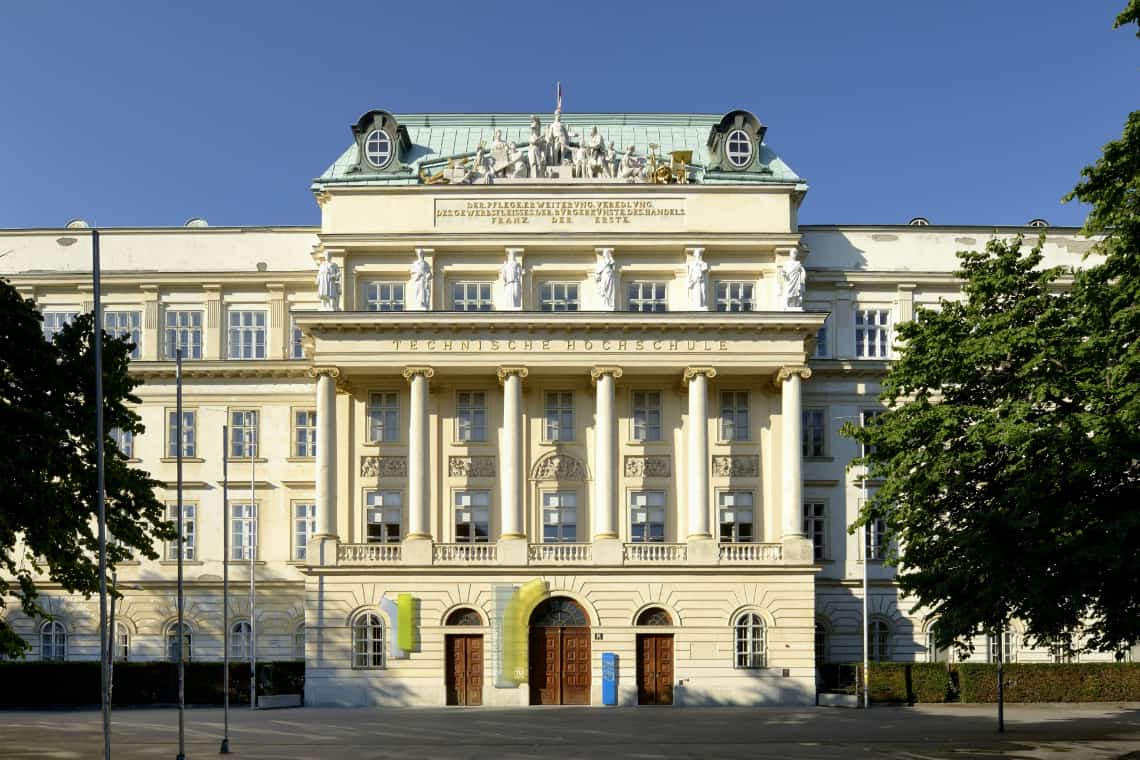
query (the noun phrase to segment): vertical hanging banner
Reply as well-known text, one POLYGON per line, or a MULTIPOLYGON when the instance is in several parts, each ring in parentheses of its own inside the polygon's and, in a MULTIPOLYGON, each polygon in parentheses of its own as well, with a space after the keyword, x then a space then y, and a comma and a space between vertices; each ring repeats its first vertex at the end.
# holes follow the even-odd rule
POLYGON ((401 617, 397 603, 383 595, 378 605, 381 610, 389 619, 392 631, 388 638, 389 644, 389 650, 388 655, 389 659, 408 659, 409 651, 400 647, 398 641, 398 633, 400 626, 401 617))
POLYGON ((514 687, 518 685, 503 678, 503 663, 504 621, 507 609, 513 597, 518 590, 518 586, 510 584, 495 584, 492 588, 492 604, 491 625, 493 638, 491 651, 492 655, 492 670, 494 681, 494 687, 501 689, 514 687))
POLYGON ((417 631, 416 620, 417 604, 415 599, 410 593, 400 593, 397 598, 398 622, 398 644, 401 649, 410 652, 416 650, 416 635, 417 631))
POLYGON ((498 671, 496 675, 496 685, 513 686, 527 682, 529 669, 528 652, 529 614, 541 599, 549 593, 549 583, 540 579, 534 579, 524 584, 513 593, 501 611, 501 628, 498 645, 501 650, 498 671))

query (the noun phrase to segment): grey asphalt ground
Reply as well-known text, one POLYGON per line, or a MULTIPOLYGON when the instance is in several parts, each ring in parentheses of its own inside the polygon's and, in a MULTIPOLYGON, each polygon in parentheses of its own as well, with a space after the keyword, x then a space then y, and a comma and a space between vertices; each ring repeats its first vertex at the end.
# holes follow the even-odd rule
MULTIPOLYGON (((837 758, 1072 758, 1140 758, 1140 704, 1010 705, 1005 735, 996 734, 995 706, 953 705, 872 708, 869 712, 837 708, 403 708, 232 710, 230 722, 231 755, 236 758, 334 758, 338 760, 370 760, 374 758, 496 758, 547 760, 554 758, 837 758)), ((102 758, 100 713, 96 711, 0 711, 0 757, 6 760, 102 758)), ((177 753, 177 710, 165 709, 116 710, 113 721, 114 758, 175 758, 177 753)), ((217 757, 222 733, 222 711, 210 708, 186 710, 186 759, 217 757)))

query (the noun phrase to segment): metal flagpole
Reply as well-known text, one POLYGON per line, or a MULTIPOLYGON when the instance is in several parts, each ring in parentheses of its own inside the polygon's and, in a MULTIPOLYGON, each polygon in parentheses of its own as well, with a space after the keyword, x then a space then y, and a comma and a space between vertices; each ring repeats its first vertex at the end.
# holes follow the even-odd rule
POLYGON ((223 699, 224 731, 219 754, 229 754, 229 739, 228 735, 229 719, 229 685, 230 633, 228 619, 228 569, 230 559, 228 481, 228 425, 223 424, 223 556, 223 596, 222 600, 223 612, 223 699))
POLYGON ((177 449, 176 453, 177 501, 177 601, 178 625, 177 639, 178 647, 178 697, 179 701, 178 722, 178 741, 179 745, 177 760, 185 760, 185 733, 184 729, 185 697, 185 671, 184 598, 184 519, 182 469, 183 461, 182 414, 182 351, 180 347, 176 351, 176 433, 177 449))
POLYGON ((100 637, 101 641, 101 694, 105 760, 111 760, 111 734, 110 673, 108 661, 109 650, 107 595, 106 516, 104 458, 104 437, 102 345, 103 324, 101 298, 100 265, 100 242, 98 229, 92 229, 93 302, 93 349, 95 368, 94 384, 97 492, 97 512, 99 556, 100 637))
POLYGON ((117 640, 115 618, 115 610, 116 606, 115 597, 117 590, 117 570, 112 572, 108 626, 109 635, 108 640, 108 686, 107 690, 108 704, 113 704, 113 677, 115 650, 117 640))
POLYGON ((250 485, 250 502, 249 506, 250 524, 249 538, 247 549, 249 553, 249 572, 250 576, 249 597, 250 616, 249 627, 250 636, 249 640, 250 676, 250 710, 256 710, 256 653, 255 574, 257 513, 255 497, 256 441, 255 431, 251 429, 247 431, 250 437, 247 451, 250 457, 251 468, 250 485))
MULTIPOLYGON (((863 631, 863 709, 869 709, 869 633, 868 600, 869 594, 868 569, 871 557, 870 532, 870 525, 865 522, 863 528, 864 551, 863 574, 862 580, 863 586, 862 611, 863 631)), ((867 503, 867 467, 865 464, 861 486, 864 510, 867 503)))

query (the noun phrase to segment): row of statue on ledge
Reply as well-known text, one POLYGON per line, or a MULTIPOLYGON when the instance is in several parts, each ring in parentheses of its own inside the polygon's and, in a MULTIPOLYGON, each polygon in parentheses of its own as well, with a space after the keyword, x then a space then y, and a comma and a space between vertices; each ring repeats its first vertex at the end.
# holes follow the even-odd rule
POLYGON ((668 183, 688 183, 692 151, 672 151, 668 162, 656 156, 657 144, 649 144, 649 156, 638 156, 634 145, 628 145, 620 156, 612 140, 607 143, 595 125, 586 136, 570 130, 561 120, 561 110, 555 110, 553 121, 543 130, 539 117, 533 114, 530 119, 530 135, 527 143, 515 143, 505 140, 501 129, 496 129, 489 150, 481 140, 473 156, 460 159, 449 159, 446 167, 432 176, 421 168, 420 177, 425 183, 492 184, 496 178, 531 179, 561 178, 594 179, 600 178, 619 179, 631 182, 668 183))
MULTIPOLYGON (((806 282, 806 272, 800 260, 800 250, 792 249, 790 261, 779 269, 780 297, 783 310, 802 310, 806 282)), ((708 309, 708 264, 703 258, 703 248, 694 248, 686 264, 686 283, 689 309, 703 311, 708 309)), ((423 250, 416 249, 415 260, 410 267, 410 292, 409 309, 426 311, 431 309, 432 267, 425 259, 423 250)), ((611 249, 601 249, 593 274, 599 305, 609 311, 615 308, 616 263, 611 249)), ((503 286, 504 309, 521 309, 522 283, 526 270, 513 249, 508 249, 506 262, 499 269, 499 279, 503 286)), ((316 278, 322 311, 336 311, 341 291, 341 273, 339 265, 331 259, 331 253, 326 251, 316 278)))

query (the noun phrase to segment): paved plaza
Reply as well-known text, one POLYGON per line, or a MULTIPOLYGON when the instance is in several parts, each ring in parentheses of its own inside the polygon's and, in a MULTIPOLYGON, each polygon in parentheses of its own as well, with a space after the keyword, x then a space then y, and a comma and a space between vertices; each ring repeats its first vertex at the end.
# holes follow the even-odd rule
MULTIPOLYGON (((759 757, 822 758, 962 758, 985 757, 1048 758, 1140 758, 1140 704, 1011 706, 1007 711, 1007 734, 996 734, 994 706, 953 705, 875 708, 870 711, 820 708, 530 708, 526 709, 422 708, 295 709, 251 712, 247 709, 231 710, 231 747, 234 757, 283 759, 290 758, 518 758, 736 758, 759 757)), ((0 756, 9 760, 36 758, 101 758, 100 713, 96 711, 0 712, 0 756)), ((174 758, 177 751, 177 711, 169 709, 118 710, 114 717, 114 758, 174 758)), ((217 756, 222 730, 222 712, 217 709, 189 709, 186 714, 187 759, 217 756)))

